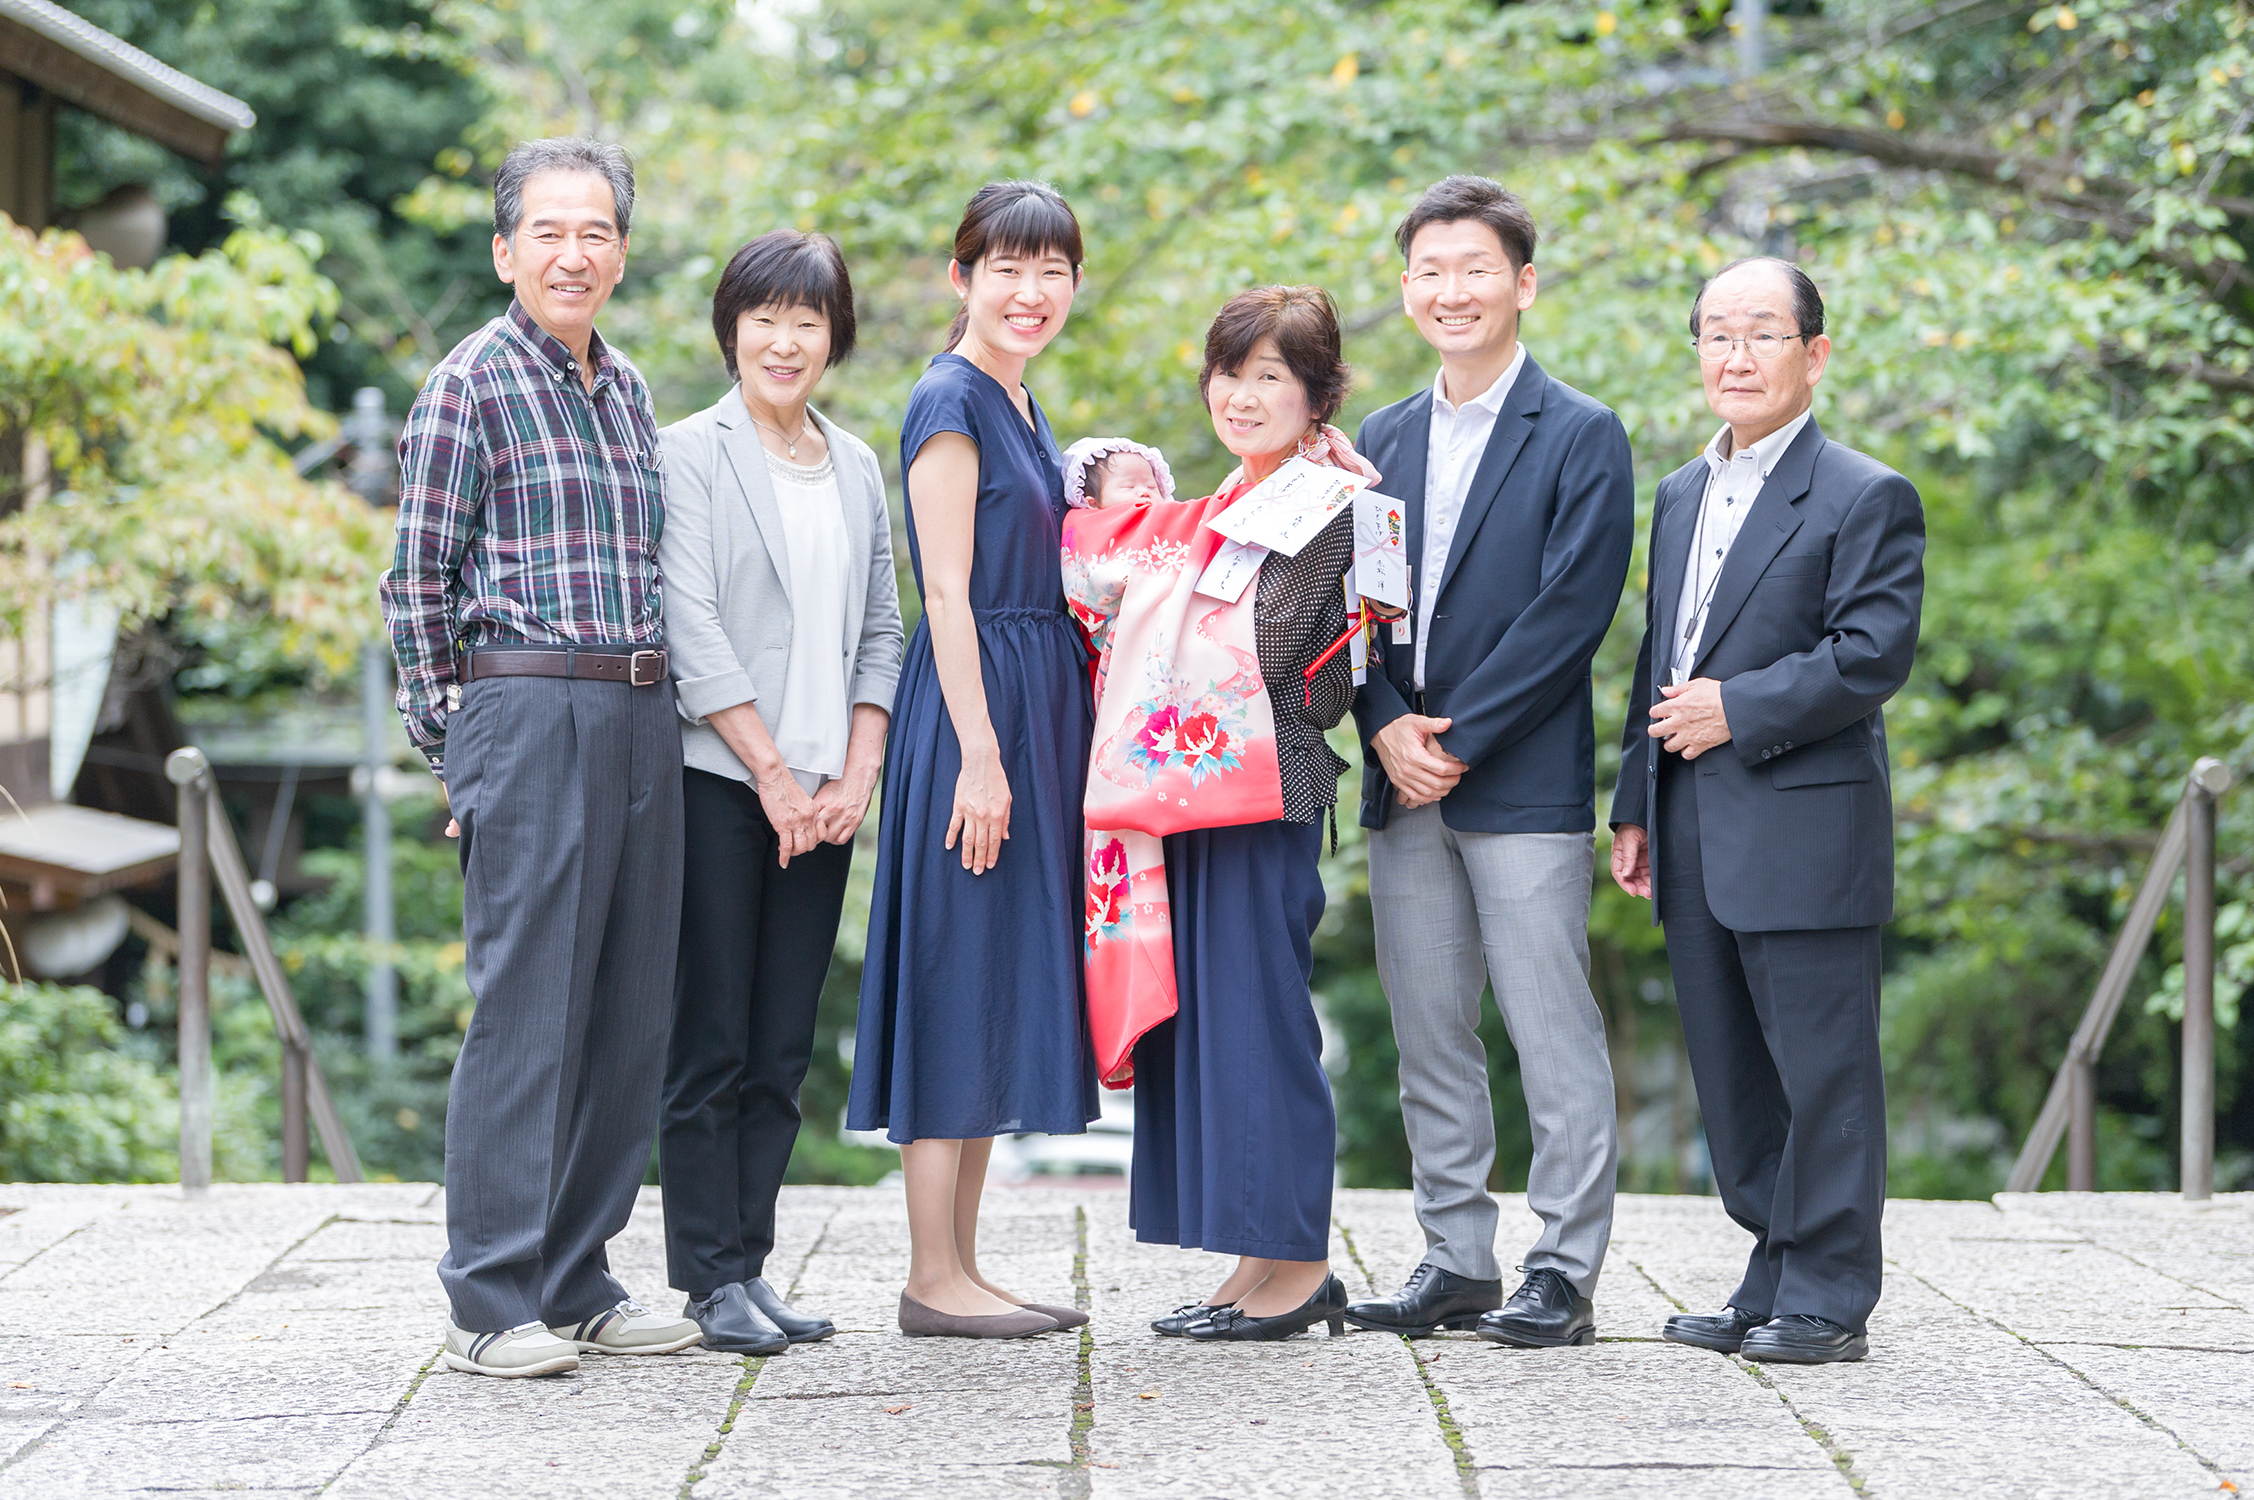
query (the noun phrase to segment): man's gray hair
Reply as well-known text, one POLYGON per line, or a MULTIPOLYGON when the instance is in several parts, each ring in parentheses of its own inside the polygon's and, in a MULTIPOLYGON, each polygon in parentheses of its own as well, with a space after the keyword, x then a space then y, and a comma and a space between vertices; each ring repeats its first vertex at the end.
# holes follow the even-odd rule
POLYGON ((535 174, 552 171, 587 172, 604 178, 612 188, 617 229, 622 237, 628 233, 635 195, 635 183, 631 159, 620 146, 589 138, 556 137, 519 143, 506 156, 494 180, 494 225, 497 236, 511 241, 522 220, 524 186, 535 174))

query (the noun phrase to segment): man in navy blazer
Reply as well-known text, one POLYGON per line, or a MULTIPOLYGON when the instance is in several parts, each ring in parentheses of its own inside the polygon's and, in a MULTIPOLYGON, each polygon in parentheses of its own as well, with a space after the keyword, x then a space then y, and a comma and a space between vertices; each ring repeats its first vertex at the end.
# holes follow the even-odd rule
POLYGON ((1860 1359, 1880 1286, 1886 1116, 1878 1040, 1881 927, 1893 913, 1893 831, 1883 707, 1910 672, 1920 623, 1924 529, 1919 496, 1906 477, 1824 436, 1810 412, 1830 352, 1820 291, 1797 265, 1759 257, 1726 268, 1703 288, 1690 316, 1709 404, 1725 424, 1703 454, 1659 483, 1652 524, 1647 616, 1613 809, 1613 876, 1631 894, 1653 898, 1667 948, 1718 1191, 1730 1216, 1756 1237, 1744 1277, 1722 1312, 1670 1317, 1665 1337, 1758 1359, 1805 1363, 1860 1359))
POLYGON ((1357 1325, 1415 1335, 1470 1326, 1488 1340, 1535 1348, 1594 1340, 1593 1294, 1609 1238, 1618 1150, 1615 1098, 1602 1017, 1588 984, 1587 923, 1593 864, 1593 727, 1590 664, 1616 612, 1633 545, 1634 505, 1630 447, 1613 412, 1546 374, 1517 340, 1519 315, 1536 300, 1535 228, 1521 201, 1491 180, 1458 175, 1429 189, 1399 227, 1405 310, 1442 360, 1435 385, 1368 417, 1356 445, 1381 470, 1380 490, 1405 502, 1412 594, 1409 616, 1386 631, 1354 708, 1366 751, 1363 798, 1378 965, 1393 1014, 1417 1211, 1428 1251, 1400 1294, 1348 1308, 1357 1325), (1477 1035, 1482 989, 1490 982, 1519 1059, 1534 1148, 1526 1194, 1543 1230, 1519 1263, 1526 1279, 1505 1304, 1494 1245, 1499 1213, 1486 1188, 1496 1144, 1485 1054, 1477 1035))

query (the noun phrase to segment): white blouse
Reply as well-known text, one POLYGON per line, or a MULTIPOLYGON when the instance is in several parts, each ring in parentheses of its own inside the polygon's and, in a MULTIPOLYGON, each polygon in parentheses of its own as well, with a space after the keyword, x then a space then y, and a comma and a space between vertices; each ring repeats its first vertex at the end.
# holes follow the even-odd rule
POLYGON ((850 675, 854 642, 846 607, 851 550, 834 465, 828 457, 814 465, 799 465, 766 452, 766 459, 781 520, 792 618, 791 644, 780 711, 766 724, 781 754, 803 789, 811 794, 825 781, 842 775, 850 732, 850 675))

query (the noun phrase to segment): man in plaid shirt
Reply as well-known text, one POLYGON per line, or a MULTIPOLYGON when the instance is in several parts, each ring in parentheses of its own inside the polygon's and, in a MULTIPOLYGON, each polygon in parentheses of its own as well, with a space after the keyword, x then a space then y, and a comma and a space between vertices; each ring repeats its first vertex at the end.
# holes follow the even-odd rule
POLYGON ((400 439, 401 503, 394 563, 380 584, 408 732, 442 779, 462 849, 467 977, 477 1004, 452 1076, 446 1131, 448 1248, 438 1268, 451 1305, 443 1358, 453 1369, 508 1377, 575 1370, 581 1353, 664 1354, 698 1342, 695 1322, 646 1313, 608 1271, 604 1245, 627 1223, 651 1150, 671 1003, 683 864, 680 736, 662 637, 656 550, 664 513, 661 456, 649 394, 636 369, 595 334, 594 319, 622 277, 635 184, 624 152, 599 142, 552 139, 517 146, 495 178, 495 270, 516 292, 511 307, 438 363, 410 411, 400 439))

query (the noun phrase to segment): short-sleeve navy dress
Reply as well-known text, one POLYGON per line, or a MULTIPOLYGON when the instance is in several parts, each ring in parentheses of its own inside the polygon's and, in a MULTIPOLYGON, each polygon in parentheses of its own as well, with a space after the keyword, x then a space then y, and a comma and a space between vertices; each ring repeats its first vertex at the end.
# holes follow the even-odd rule
MULTIPOLYGON (((1082 800, 1093 721, 1087 652, 1061 596, 1060 529, 1064 506, 1061 454, 1037 402, 1030 427, 1000 384, 960 355, 938 355, 911 394, 900 442, 903 477, 933 434, 959 431, 977 443, 980 459, 970 594, 987 702, 1012 798, 1009 835, 994 866, 974 876, 945 844, 962 755, 936 670, 927 621, 918 624, 907 646, 894 704, 884 773, 876 866, 848 1110, 850 1129, 884 1129, 892 1141, 978 1138, 1022 1131, 1077 1134, 1100 1112, 1082 969, 1082 800)), ((911 494, 908 546, 920 591, 923 566, 911 494)))

